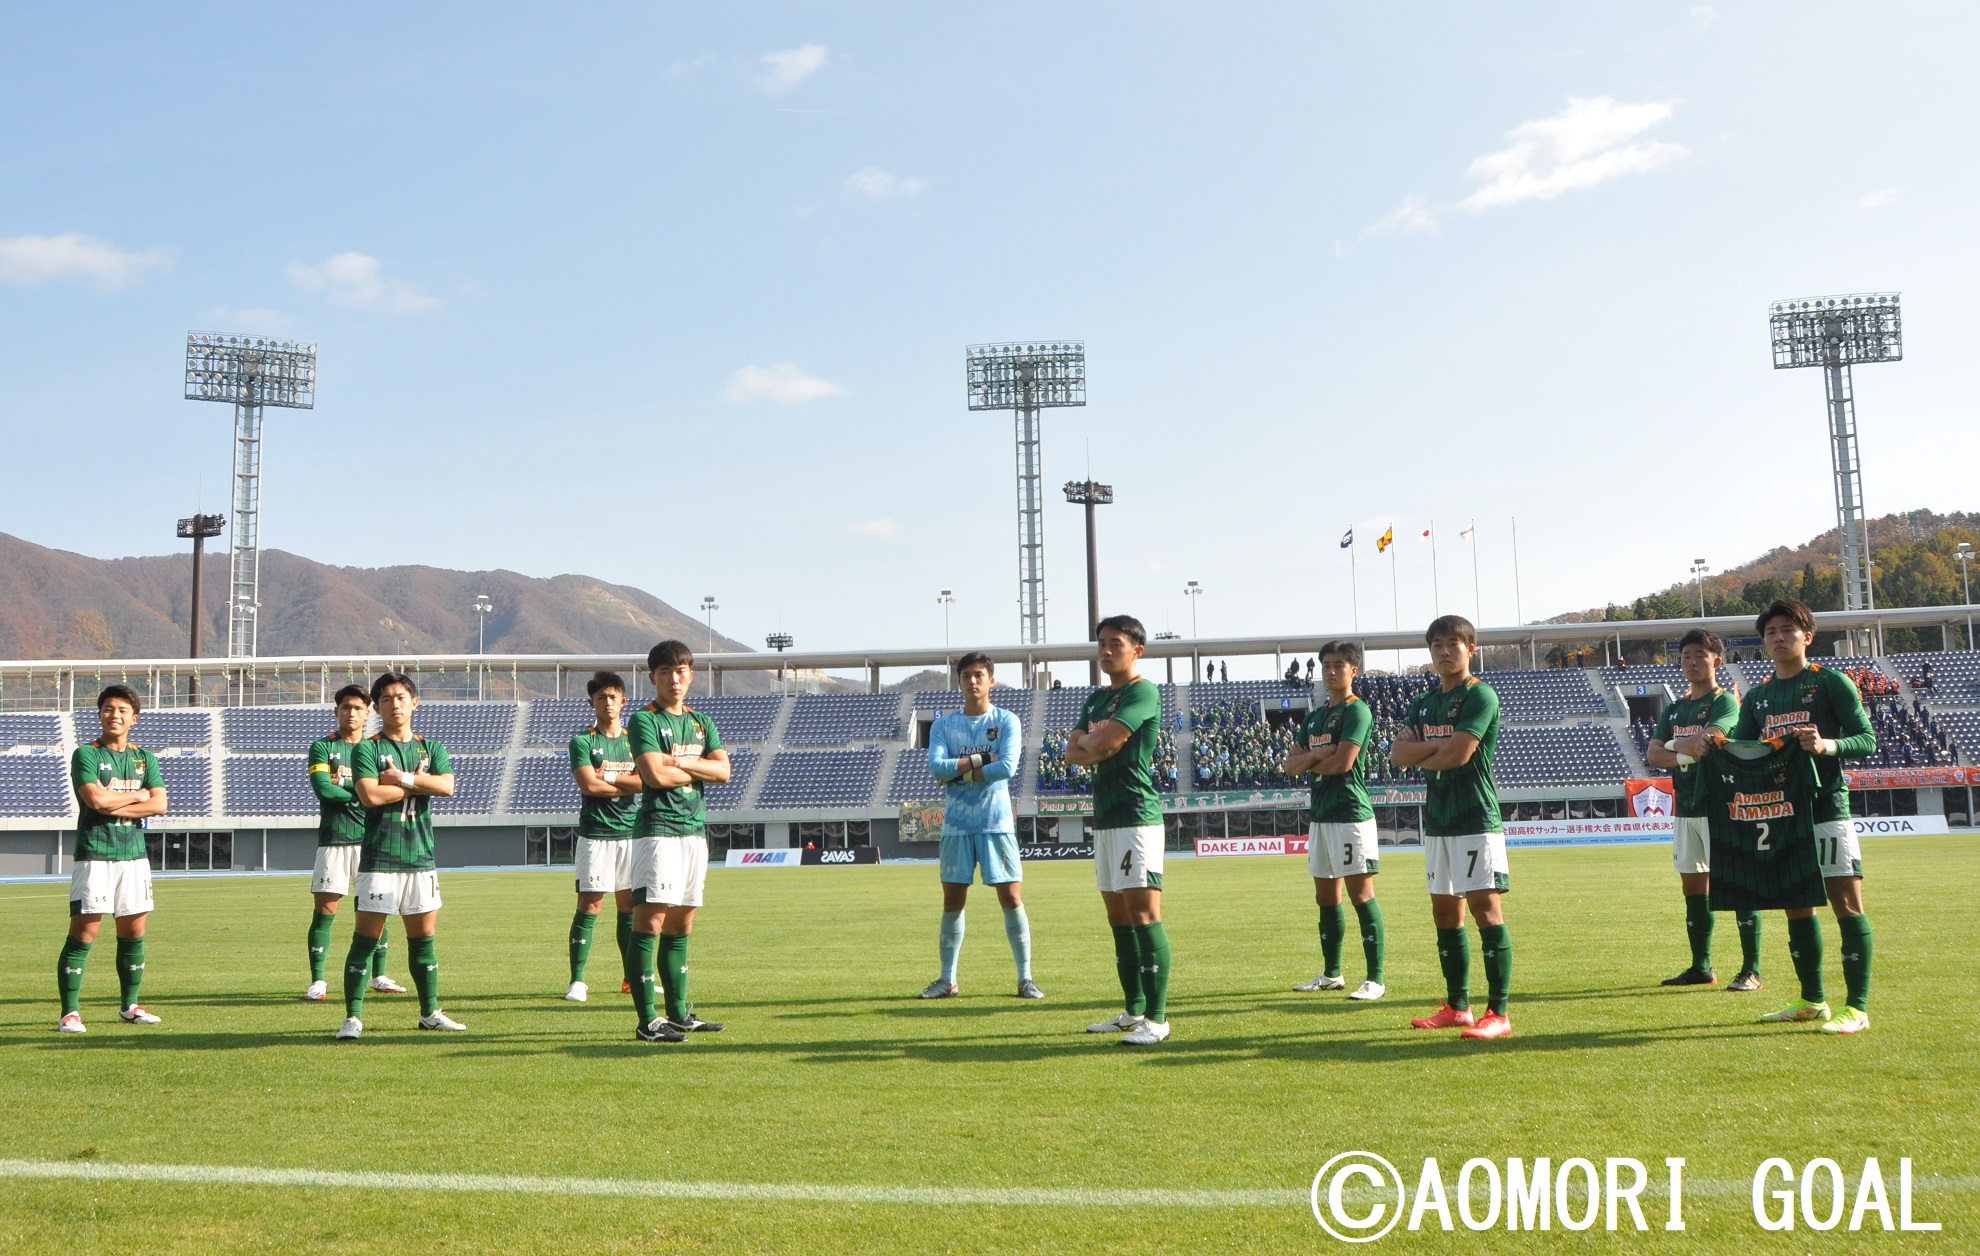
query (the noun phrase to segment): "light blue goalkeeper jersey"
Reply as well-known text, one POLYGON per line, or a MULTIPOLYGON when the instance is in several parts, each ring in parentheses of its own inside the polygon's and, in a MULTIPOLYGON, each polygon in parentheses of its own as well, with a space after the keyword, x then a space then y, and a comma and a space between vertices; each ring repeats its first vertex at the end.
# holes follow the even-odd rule
POLYGON ((982 716, 972 717, 957 709, 935 719, 929 735, 929 772, 947 788, 943 827, 945 834, 1015 833, 1009 782, 1018 770, 1023 742, 1020 721, 1013 713, 994 706, 982 716), (958 761, 971 754, 986 755, 981 782, 960 782, 958 761))

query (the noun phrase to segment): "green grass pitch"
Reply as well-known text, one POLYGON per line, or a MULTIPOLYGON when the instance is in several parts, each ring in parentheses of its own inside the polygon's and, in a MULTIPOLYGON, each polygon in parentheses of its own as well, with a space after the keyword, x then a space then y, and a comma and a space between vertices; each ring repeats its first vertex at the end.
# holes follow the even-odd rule
MULTIPOLYGON (((1686 960, 1680 895, 1663 846, 1515 851, 1507 912, 1515 944, 1514 1039, 1480 1044, 1406 1027, 1441 996, 1418 855, 1390 853, 1380 880, 1389 936, 1389 998, 1368 1006, 1290 990, 1319 969, 1314 911, 1302 860, 1279 858, 1172 861, 1164 908, 1175 951, 1171 1042, 1140 1053, 1080 1030, 1119 1008, 1110 944, 1087 864, 1033 864, 1025 886, 1045 1003, 1019 1002, 994 897, 973 893, 958 1000, 924 1004, 911 998, 934 974, 938 893, 933 865, 712 872, 691 958, 697 1010, 730 1028, 674 1047, 636 1044, 607 920, 598 932, 590 1005, 562 1003, 571 884, 567 872, 442 873, 442 1002, 471 1032, 416 1034, 412 996, 371 996, 362 1043, 333 1043, 342 1005, 302 1003, 308 886, 301 876, 158 880, 144 1000, 166 1023, 147 1029, 117 1023, 112 946, 98 943, 85 996, 86 1038, 57 1037, 52 971, 65 917, 65 885, 0 885, 0 1160, 895 1187, 1303 1191, 1333 1152, 1372 1149, 1396 1163, 1412 1188, 1423 1156, 1437 1155, 1450 1182, 1464 1158, 1635 1156, 1661 1184, 1663 1156, 1687 1157, 1686 1233, 1665 1234, 1662 1200, 1646 1199, 1650 1233, 1394 1232, 1365 1251, 1972 1251, 1980 1241, 1974 1126, 1979 1100, 1971 837, 1871 840, 1866 893, 1878 944, 1872 1031, 1851 1039, 1753 1022, 1795 994, 1782 918, 1767 917, 1764 993, 1657 989, 1686 960), (1747 1184, 1761 1159, 1835 1157, 1853 1177, 1865 1156, 1879 1156, 1894 1199, 1900 1155, 1934 1184, 1916 1203, 1940 1233, 1762 1233, 1753 1222, 1747 1184)), ((678 1199, 11 1177, 0 1191, 0 1250, 624 1251, 1335 1250, 1300 1199, 1220 1207, 678 1199)), ((1836 931, 1824 913, 1831 1000, 1842 1000, 1836 931)), ((1722 916, 1717 941, 1721 974, 1736 968, 1738 937, 1722 916)), ((1358 981, 1361 957, 1350 936, 1346 976, 1358 981)), ((395 923, 391 972, 407 979, 395 923)))

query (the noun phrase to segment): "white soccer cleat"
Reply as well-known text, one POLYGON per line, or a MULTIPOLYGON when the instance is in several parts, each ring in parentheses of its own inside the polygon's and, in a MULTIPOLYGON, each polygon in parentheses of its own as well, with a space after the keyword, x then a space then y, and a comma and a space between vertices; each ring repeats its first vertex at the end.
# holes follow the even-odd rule
POLYGON ((437 1010, 430 1015, 422 1016, 418 1022, 418 1028, 424 1030, 451 1031, 464 1031, 467 1026, 450 1018, 443 1011, 437 1010))
POLYGON ((1386 992, 1386 988, 1383 984, 1366 979, 1363 983, 1347 996, 1350 1001, 1373 1001, 1382 998, 1386 992))
POLYGON ((325 1001, 327 997, 327 982, 323 980, 316 980, 311 983, 303 996, 306 1001, 317 1002, 325 1001))
POLYGON ((1119 1045, 1152 1045, 1166 1040, 1170 1035, 1170 1027, 1168 1022, 1159 1022, 1143 1019, 1137 1028, 1125 1034, 1119 1041, 1119 1045))
POLYGON ((58 1025, 58 1032, 62 1033, 77 1034, 87 1033, 86 1028, 78 1012, 67 1012, 62 1016, 58 1025))
POLYGON ((373 992, 395 994, 402 994, 407 992, 406 988, 387 976, 382 974, 372 978, 369 984, 369 989, 373 992))
POLYGON ((1346 984, 1344 977, 1321 974, 1310 981, 1293 987, 1297 991, 1303 992, 1326 991, 1344 989, 1346 984))
POLYGON ((134 1004, 120 1011, 119 1016, 120 1021, 133 1024, 154 1025, 161 1023, 161 1018, 149 1012, 141 1006, 134 1004))
POLYGON ((588 985, 582 981, 573 981, 563 997, 566 1002, 585 1003, 588 999, 588 985))
POLYGON ((345 1019, 342 1025, 335 1035, 335 1039, 340 1041, 360 1039, 363 1028, 361 1020, 353 1016, 345 1019))
POLYGON ((1143 1024, 1144 1017, 1124 1011, 1112 1019, 1087 1026, 1086 1033, 1122 1033, 1133 1032, 1143 1024))

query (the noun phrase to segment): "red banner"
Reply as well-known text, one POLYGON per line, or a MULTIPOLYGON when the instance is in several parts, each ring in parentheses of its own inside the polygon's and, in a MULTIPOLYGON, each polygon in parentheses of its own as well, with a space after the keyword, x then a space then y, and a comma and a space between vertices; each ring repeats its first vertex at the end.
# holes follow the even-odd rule
POLYGON ((1632 817, 1669 817, 1674 815, 1674 784, 1669 778, 1630 779, 1624 782, 1632 817))
POLYGON ((1942 766, 1935 767, 1865 769, 1845 769, 1845 776, 1851 789, 1879 789, 1937 787, 1956 787, 1969 784, 1980 784, 1980 768, 1942 766))

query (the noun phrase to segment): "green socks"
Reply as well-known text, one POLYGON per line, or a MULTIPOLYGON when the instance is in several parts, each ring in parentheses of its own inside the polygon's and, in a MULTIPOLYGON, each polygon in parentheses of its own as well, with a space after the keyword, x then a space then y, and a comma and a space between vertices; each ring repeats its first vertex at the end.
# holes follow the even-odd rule
POLYGON ((116 963, 119 978, 121 1007, 128 1008, 138 1004, 145 966, 144 938, 117 938, 116 963))
POLYGON ((633 912, 617 912, 616 931, 618 947, 623 969, 632 951, 633 925, 633 912))
POLYGON ((1482 962, 1488 985, 1488 1011, 1504 1016, 1507 1011, 1513 955, 1508 927, 1503 924, 1479 926, 1482 962))
POLYGON ((1465 930, 1461 927, 1453 929, 1438 928, 1437 935, 1440 964, 1447 986, 1446 1004, 1456 1010, 1463 1010, 1469 1007, 1468 988, 1469 943, 1465 930))
POLYGON ((1353 903, 1358 920, 1367 969, 1367 980, 1382 985, 1384 978, 1385 933, 1382 913, 1378 902, 1372 898, 1365 903, 1359 902, 1353 903))
POLYGON ((1760 970, 1761 916, 1758 912, 1736 913, 1736 922, 1740 938, 1742 957, 1742 971, 1757 975, 1760 970))
POLYGON ((1794 968, 1801 983, 1801 998, 1808 1003, 1820 1003, 1825 1001, 1822 968, 1820 917, 1813 915, 1802 917, 1789 917, 1788 922, 1789 947, 1794 968))
POLYGON ((1339 977, 1341 973, 1341 956, 1346 927, 1346 909, 1342 903, 1321 906, 1318 927, 1323 955, 1324 975, 1331 977, 1339 977))
POLYGON ((376 978, 384 975, 388 953, 388 940, 382 931, 371 954, 370 967, 370 976, 376 978))
POLYGON ((380 946, 380 939, 368 937, 360 933, 354 933, 344 970, 344 994, 347 1016, 361 1019, 365 995, 370 974, 373 952, 380 946))
POLYGON ((312 982, 325 980, 327 953, 331 940, 335 915, 318 911, 313 913, 307 936, 308 959, 312 982))
POLYGON ((1692 954, 1692 968, 1700 972, 1712 971, 1711 944, 1714 923, 1709 894, 1688 895, 1685 898, 1686 929, 1692 954))
POLYGON ((419 999, 422 1018, 439 1011, 437 957, 435 940, 432 936, 418 937, 408 936, 409 965, 419 999))
POLYGON ((1867 915, 1838 916, 1837 922, 1842 944, 1842 963, 1846 986, 1846 1001, 1848 1006, 1866 1012, 1872 961, 1872 930, 1867 915))
POLYGON ((1125 1011, 1132 1016, 1142 1016, 1146 1011, 1134 926, 1111 926, 1114 938, 1118 977, 1125 996, 1125 1011))
POLYGON ((631 938, 632 946, 628 953, 625 976, 632 988, 632 995, 641 1028, 659 1018, 657 1006, 654 975, 660 940, 657 934, 635 933, 631 938))
POLYGON ((1163 924, 1159 921, 1130 927, 1138 959, 1138 974, 1144 1006, 1144 1014, 1149 1020, 1160 1023, 1166 1021, 1166 999, 1171 959, 1171 949, 1163 924))
POLYGON ((583 982, 594 932, 598 919, 598 913, 585 911, 580 908, 574 914, 568 941, 570 981, 576 983, 583 982))
POLYGON ((667 1019, 678 1023, 685 1022, 689 1014, 687 998, 687 956, 689 940, 688 935, 670 935, 662 933, 658 939, 657 967, 664 994, 667 1019))
POLYGON ((78 1011, 88 957, 94 944, 67 938, 59 953, 57 969, 58 992, 61 1000, 63 1015, 78 1011))

